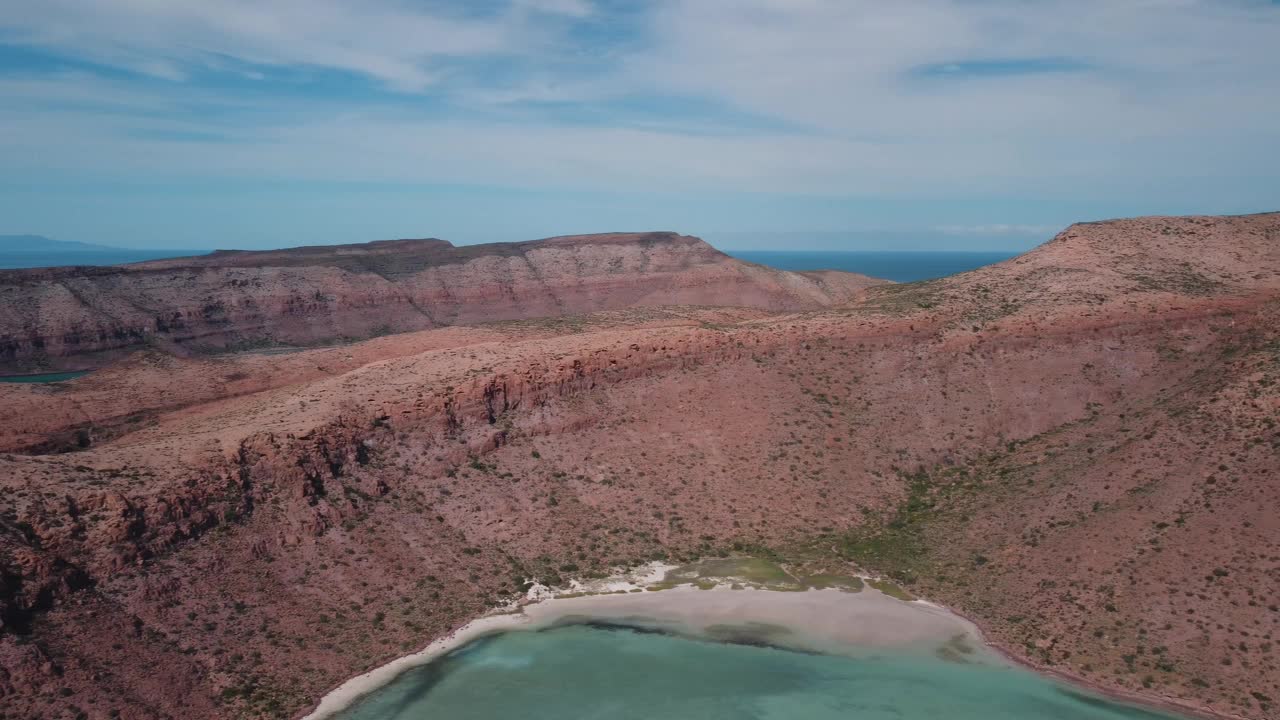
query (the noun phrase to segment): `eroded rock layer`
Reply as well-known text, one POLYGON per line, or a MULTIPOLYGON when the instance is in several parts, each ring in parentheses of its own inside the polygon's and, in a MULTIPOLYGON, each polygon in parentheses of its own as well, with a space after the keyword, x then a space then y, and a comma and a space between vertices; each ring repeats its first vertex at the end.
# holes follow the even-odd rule
POLYGON ((180 358, 154 351, 61 386, 0 386, 0 402, 15 409, 0 436, 0 562, 0 701, 17 717, 295 717, 340 681, 422 645, 515 593, 531 578, 548 581, 650 560, 746 551, 889 574, 911 591, 964 610, 1015 656, 1093 684, 1224 716, 1273 718, 1280 693, 1280 524, 1280 214, 1231 218, 1152 218, 1073 226, 1043 247, 1006 263, 937 281, 876 287, 840 306, 778 316, 756 309, 665 307, 420 332, 293 354, 180 358))
POLYGON ((39 369, 94 367, 125 352, 151 346, 178 353, 282 345, 307 345, 461 324, 568 315, 622 308, 686 304, 746 306, 770 310, 809 310, 849 300, 860 290, 883 282, 846 272, 787 273, 732 259, 698 239, 670 232, 561 237, 533 242, 456 247, 443 240, 397 240, 345 246, 324 246, 260 252, 222 251, 205 256, 154 261, 124 266, 0 271, 0 372, 26 372, 39 369))

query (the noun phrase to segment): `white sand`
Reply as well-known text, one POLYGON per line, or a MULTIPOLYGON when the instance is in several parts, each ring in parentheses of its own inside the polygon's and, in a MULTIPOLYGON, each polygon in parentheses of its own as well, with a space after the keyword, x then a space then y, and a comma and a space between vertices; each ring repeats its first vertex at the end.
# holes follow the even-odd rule
POLYGON ((648 625, 701 635, 711 626, 759 624, 786 628, 785 645, 801 649, 843 654, 859 648, 875 649, 939 645, 961 634, 977 649, 984 645, 977 628, 967 621, 933 604, 900 601, 870 588, 854 593, 833 589, 797 592, 745 588, 734 590, 724 585, 706 591, 687 585, 659 592, 557 599, 524 607, 523 612, 531 629, 542 628, 575 615, 596 620, 648 625))
MULTIPOLYGON (((747 588, 735 589, 722 585, 707 591, 688 586, 654 592, 594 595, 542 600, 507 613, 487 616, 476 620, 414 654, 406 656, 348 681, 326 695, 305 720, 324 720, 345 709, 362 696, 394 680, 400 674, 488 634, 513 630, 535 630, 576 618, 647 625, 700 635, 712 626, 759 624, 773 626, 786 646, 822 652, 845 654, 894 647, 939 646, 960 636, 976 652, 975 659, 991 662, 1003 662, 986 648, 977 628, 972 623, 930 603, 900 601, 870 588, 854 593, 834 589, 791 592, 747 588)), ((628 591, 663 574, 664 568, 654 567, 603 583, 599 586, 628 591)))

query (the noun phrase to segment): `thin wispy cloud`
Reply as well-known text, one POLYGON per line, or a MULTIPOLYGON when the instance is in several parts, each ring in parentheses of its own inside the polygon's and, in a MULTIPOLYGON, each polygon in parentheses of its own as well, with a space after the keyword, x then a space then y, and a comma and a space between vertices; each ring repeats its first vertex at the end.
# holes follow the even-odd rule
MULTIPOLYGON (((445 184, 587 193, 599 191, 769 195, 782 206, 828 208, 823 222, 923 227, 1050 227, 1070 212, 1249 209, 1280 199, 1280 97, 1273 78, 1280 76, 1280 4, 1258 0, 1087 0, 1035 3, 1012 0, 923 0, 895 3, 849 0, 487 0, 468 2, 385 0, 95 0, 0 1, 0 154, 10 182, 38 182, 42 188, 152 179, 175 183, 208 181, 445 184), (867 219, 867 207, 898 208, 867 219), (985 205, 971 212, 950 197, 985 205)), ((699 219, 719 229, 747 229, 726 215, 699 219)), ((654 226, 666 226, 663 202, 653 202, 654 226)), ((36 209, 17 209, 36 226, 36 209)))
POLYGON ((940 232, 947 234, 956 235, 995 236, 1018 235, 1042 237, 1055 231, 1056 227, 1048 225, 1034 225, 996 223, 992 224, 968 225, 945 225, 935 228, 940 232))

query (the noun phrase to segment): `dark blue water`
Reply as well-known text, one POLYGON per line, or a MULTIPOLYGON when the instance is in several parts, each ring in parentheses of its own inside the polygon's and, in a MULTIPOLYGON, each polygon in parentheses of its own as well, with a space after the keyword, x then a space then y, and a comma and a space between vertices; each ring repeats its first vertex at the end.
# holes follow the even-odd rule
POLYGON ((67 372, 40 374, 9 376, 0 376, 0 383, 54 383, 68 381, 88 374, 88 371, 72 371, 67 372))
POLYGON ((111 249, 113 250, 76 252, 10 251, 0 251, 0 269, 14 269, 65 266, 100 266, 130 263, 200 254, 199 251, 183 250, 147 250, 111 249))
POLYGON ((886 251, 862 252, 796 251, 736 251, 728 254, 746 261, 790 271, 828 270, 850 271, 897 282, 910 282, 948 276, 1006 260, 1019 254, 1012 252, 938 252, 922 251, 900 252, 886 251))

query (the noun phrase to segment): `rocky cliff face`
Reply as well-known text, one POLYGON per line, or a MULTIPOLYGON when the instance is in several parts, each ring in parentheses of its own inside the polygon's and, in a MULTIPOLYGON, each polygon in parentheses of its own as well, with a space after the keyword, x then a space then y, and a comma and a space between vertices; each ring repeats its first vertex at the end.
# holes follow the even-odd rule
POLYGON ((1271 718, 1280 689, 1280 663, 1272 646, 1280 627, 1280 532, 1273 510, 1280 498, 1280 353, 1280 214, 1239 218, 1154 218, 1072 227, 1050 243, 1008 263, 934 282, 874 288, 847 305, 799 316, 738 309, 667 308, 475 328, 451 327, 284 355, 199 358, 145 355, 60 387, 0 386, 0 404, 16 409, 0 430, 0 561, 0 700, 19 715, 143 718, 291 717, 345 678, 420 646, 517 591, 524 580, 754 546, 890 574, 921 595, 964 609, 1015 655, 1100 685, 1226 715, 1271 718), (88 434, 85 447, 47 444, 74 430, 88 434))
POLYGON ((179 352, 280 344, 305 345, 461 324, 576 314, 629 307, 685 304, 744 306, 773 310, 810 310, 846 301, 879 281, 849 273, 788 273, 737 261, 697 239, 668 232, 565 237, 525 243, 455 247, 443 240, 406 240, 261 252, 218 252, 211 255, 104 268, 58 268, 0 272, 0 372, 91 367, 130 351, 152 346, 179 352))

